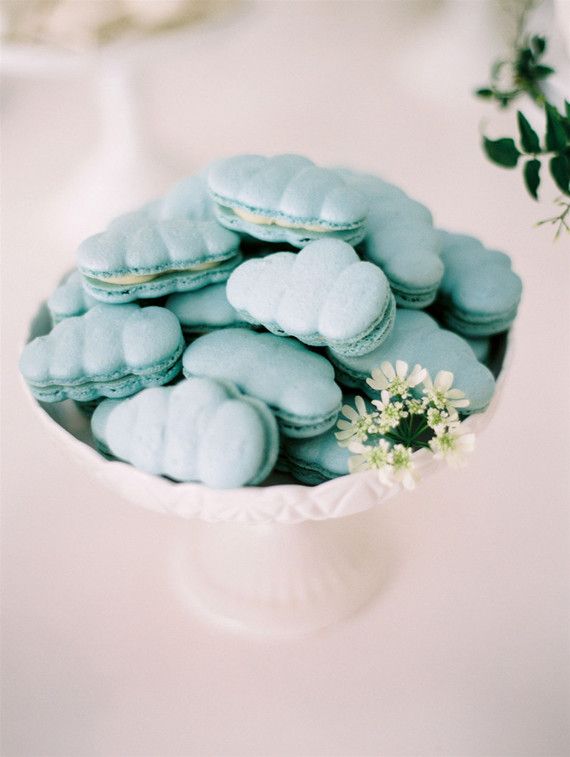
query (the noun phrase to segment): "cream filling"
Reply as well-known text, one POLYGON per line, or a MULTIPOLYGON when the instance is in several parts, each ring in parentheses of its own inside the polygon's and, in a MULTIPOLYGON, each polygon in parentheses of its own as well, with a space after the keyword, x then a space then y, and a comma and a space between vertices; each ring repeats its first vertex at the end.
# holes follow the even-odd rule
POLYGON ((274 225, 286 228, 307 230, 311 232, 330 233, 330 229, 326 229, 319 226, 298 224, 277 218, 272 218, 254 213, 240 208, 231 208, 235 214, 243 220, 247 222, 262 225, 274 225))
POLYGON ((144 283, 174 272, 197 272, 214 268, 220 265, 220 261, 209 261, 188 268, 165 271, 152 274, 140 275, 131 275, 104 277, 90 275, 90 278, 94 278, 103 282, 108 283, 122 285, 128 285, 144 283))

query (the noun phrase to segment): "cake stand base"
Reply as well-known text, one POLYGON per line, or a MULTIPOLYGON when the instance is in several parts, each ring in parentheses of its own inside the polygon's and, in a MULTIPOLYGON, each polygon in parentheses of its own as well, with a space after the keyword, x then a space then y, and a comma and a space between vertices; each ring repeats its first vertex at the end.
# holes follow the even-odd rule
POLYGON ((317 521, 306 521, 296 524, 260 524, 189 522, 186 533, 173 552, 172 577, 175 589, 189 609, 228 629, 275 637, 304 635, 321 629, 353 614, 370 600, 386 581, 388 564, 386 539, 380 523, 379 507, 347 517, 317 521))

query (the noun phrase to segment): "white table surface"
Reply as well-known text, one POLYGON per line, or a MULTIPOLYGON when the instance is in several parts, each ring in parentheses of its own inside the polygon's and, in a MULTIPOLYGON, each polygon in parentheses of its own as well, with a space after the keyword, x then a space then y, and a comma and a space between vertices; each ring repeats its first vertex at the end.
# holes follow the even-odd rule
POLYGON ((489 8, 480 3, 263 3, 222 31, 204 31, 182 56, 155 61, 145 74, 145 115, 161 150, 181 174, 217 156, 242 151, 299 151, 325 163, 342 163, 385 174, 430 206, 438 224, 480 235, 487 244, 509 251, 525 284, 514 364, 502 403, 466 471, 441 474, 385 505, 382 519, 393 565, 386 586, 374 602, 353 619, 311 638, 277 643, 255 641, 211 627, 186 612, 166 585, 165 566, 172 541, 183 524, 124 503, 63 456, 39 425, 23 395, 15 364, 30 315, 72 260, 74 251, 59 244, 49 205, 95 144, 97 111, 88 79, 7 78, 2 121, 3 494, 3 756, 25 756, 337 755, 556 756, 569 754, 569 403, 569 237, 552 247, 550 229, 533 229, 533 222, 551 212, 527 199, 519 176, 486 163, 478 146, 478 123, 486 110, 469 95, 473 85, 484 83, 488 62, 501 48, 488 31, 489 8))

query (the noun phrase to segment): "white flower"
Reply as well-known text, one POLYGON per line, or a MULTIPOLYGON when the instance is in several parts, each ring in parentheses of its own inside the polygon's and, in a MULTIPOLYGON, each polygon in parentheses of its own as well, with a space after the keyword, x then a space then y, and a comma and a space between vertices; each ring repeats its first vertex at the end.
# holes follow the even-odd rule
POLYGON ((349 446, 350 451, 356 453, 353 457, 349 458, 348 466, 351 473, 367 470, 376 470, 381 482, 389 486, 393 483, 391 478, 392 468, 391 444, 385 439, 380 439, 375 446, 368 446, 358 442, 352 442, 349 446))
POLYGON ((464 459, 467 454, 473 451, 475 444, 475 434, 469 431, 460 422, 456 422, 449 425, 448 428, 436 433, 435 437, 428 442, 433 452, 436 459, 445 459, 450 466, 455 468, 462 467, 465 463, 464 459))
POLYGON ((396 428, 400 423, 401 419, 407 417, 408 413, 405 409, 403 403, 398 401, 392 402, 391 395, 388 390, 381 391, 381 400, 373 400, 372 403, 380 412, 377 419, 378 429, 380 433, 385 433, 392 428, 396 428))
POLYGON ((406 398, 409 394, 409 390, 422 382, 428 372, 416 363, 409 376, 407 375, 409 366, 405 361, 397 360, 395 369, 388 361, 381 364, 380 368, 373 370, 371 376, 367 381, 368 385, 379 391, 386 390, 392 395, 396 395, 402 398, 406 398))
POLYGON ((449 411, 452 408, 463 408, 469 406, 469 400, 465 398, 465 394, 458 389, 452 388, 454 378, 454 374, 449 371, 439 371, 433 383, 430 376, 427 372, 424 381, 424 393, 429 401, 435 405, 435 407, 449 411))
POLYGON ((392 474, 394 481, 401 483, 404 488, 413 490, 419 477, 418 472, 415 467, 412 455, 413 451, 410 447, 406 447, 401 444, 397 444, 393 447, 392 454, 392 465, 393 469, 392 474))
POLYGON ((441 409, 438 407, 430 407, 427 411, 427 425, 437 434, 443 432, 449 425, 458 421, 458 414, 454 407, 449 408, 449 410, 441 409))
POLYGON ((367 439, 369 433, 373 433, 376 429, 375 422, 377 415, 376 413, 368 413, 365 402, 362 397, 356 395, 355 400, 356 410, 348 405, 344 405, 341 410, 342 414, 349 420, 339 419, 336 426, 340 429, 335 435, 340 446, 347 447, 351 441, 363 441, 367 439))
POLYGON ((420 415, 424 413, 426 408, 427 403, 427 399, 424 397, 420 399, 414 398, 410 398, 406 399, 405 404, 406 409, 410 415, 420 415))

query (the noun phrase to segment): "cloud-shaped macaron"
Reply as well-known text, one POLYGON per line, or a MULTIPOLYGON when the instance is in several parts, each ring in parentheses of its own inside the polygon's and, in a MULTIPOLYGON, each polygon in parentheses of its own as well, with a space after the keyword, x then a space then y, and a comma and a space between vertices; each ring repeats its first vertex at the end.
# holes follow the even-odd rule
POLYGON ((197 221, 210 220, 214 218, 214 205, 209 195, 205 176, 201 174, 184 178, 173 186, 165 195, 146 206, 150 219, 157 221, 168 220, 180 218, 197 221))
POLYGON ((487 407, 494 393, 495 383, 493 376, 487 367, 478 362, 471 347, 458 335, 439 327, 435 320, 423 312, 398 308, 394 328, 388 339, 374 351, 361 357, 347 357, 329 350, 330 357, 336 366, 339 380, 347 386, 358 388, 375 398, 376 393, 365 381, 385 360, 395 365, 397 360, 402 360, 412 366, 418 363, 428 370, 433 379, 440 370, 451 371, 454 375, 454 387, 464 392, 470 403, 462 412, 468 413, 481 412, 487 407))
POLYGON ((327 359, 311 351, 296 340, 242 328, 229 328, 219 330, 198 338, 186 350, 183 357, 183 371, 186 376, 205 376, 231 382, 246 394, 260 399, 267 403, 276 415, 281 430, 286 436, 305 437, 316 435, 333 426, 341 406, 341 391, 334 381, 334 369, 327 359))
POLYGON ((215 220, 197 221, 180 218, 153 222, 136 213, 118 218, 105 232, 87 238, 79 247, 77 253, 78 266, 83 276, 84 288, 96 299, 109 302, 127 302, 139 298, 155 297, 178 291, 185 291, 226 280, 230 273, 241 260, 238 235, 220 226, 215 220))
POLYGON ((149 202, 135 210, 116 217, 109 226, 113 230, 135 228, 145 222, 155 222, 180 219, 192 221, 205 221, 215 219, 214 204, 208 192, 205 174, 203 173, 184 178, 171 187, 164 195, 149 202))
POLYGON ((350 183, 367 198, 369 208, 368 212, 366 237, 363 243, 364 257, 380 266, 388 278, 398 306, 411 308, 425 308, 434 301, 444 272, 444 266, 440 257, 441 241, 438 232, 434 228, 431 213, 425 206, 411 199, 401 190, 377 177, 356 173, 351 175, 350 183))
POLYGON ((222 224, 264 240, 276 242, 283 241, 301 247, 324 233, 337 235, 346 241, 356 244, 363 236, 367 202, 359 192, 347 185, 343 177, 335 170, 321 168, 305 157, 287 154, 270 157, 255 155, 239 155, 215 163, 208 169, 208 188, 216 204, 217 216, 222 224))
POLYGON ((246 261, 234 271, 227 283, 227 296, 230 303, 245 319, 255 324, 261 324, 274 333, 291 335, 309 345, 327 345, 342 354, 357 355, 371 351, 388 336, 394 322, 395 302, 387 280, 381 269, 369 262, 363 262, 347 243, 333 239, 322 239, 309 244, 298 253, 282 252, 246 261))
POLYGON ((65 318, 81 315, 99 302, 89 295, 83 288, 81 275, 78 271, 74 271, 61 282, 48 299, 47 304, 54 325, 65 318))
POLYGON ((184 342, 179 322, 170 311, 159 307, 141 308, 135 304, 114 306, 99 304, 80 316, 63 319, 47 336, 38 337, 26 345, 20 358, 20 369, 32 392, 40 400, 49 402, 69 399, 88 401, 101 397, 126 397, 145 387, 166 383, 180 371, 180 359, 184 346, 184 342))
POLYGON ((467 337, 489 336, 507 330, 515 319, 522 294, 522 283, 518 275, 513 272, 509 255, 485 248, 479 240, 469 236, 441 231, 442 259, 445 266, 445 273, 438 293, 437 306, 439 318, 451 329, 467 337))
POLYGON ((231 488, 260 483, 269 475, 276 461, 279 445, 277 425, 274 416, 262 401, 242 395, 230 385, 206 378, 191 378, 173 386, 149 388, 126 400, 105 400, 96 409, 91 422, 93 434, 104 450, 148 473, 167 476, 177 481, 200 481, 213 488, 231 488))
POLYGON ((335 435, 336 429, 332 428, 324 433, 317 436, 305 439, 284 439, 283 446, 283 456, 287 470, 299 481, 306 485, 316 485, 340 476, 348 474, 348 462, 351 454, 347 448, 339 445, 335 435))
POLYGON ((226 283, 210 285, 194 291, 173 294, 166 300, 165 307, 173 312, 180 321, 183 331, 188 334, 207 332, 214 329, 232 326, 248 325, 228 302, 226 294, 226 283))

